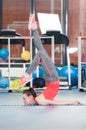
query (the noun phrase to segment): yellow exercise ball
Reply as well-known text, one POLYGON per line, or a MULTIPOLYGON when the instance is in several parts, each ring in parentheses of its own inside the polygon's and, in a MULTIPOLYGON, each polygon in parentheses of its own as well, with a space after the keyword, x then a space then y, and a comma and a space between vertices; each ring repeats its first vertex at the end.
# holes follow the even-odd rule
POLYGON ((12 81, 10 85, 10 88, 15 89, 17 89, 21 86, 18 85, 20 81, 20 79, 16 79, 12 81))
POLYGON ((28 61, 29 59, 30 61, 31 55, 29 51, 25 51, 23 52, 22 52, 21 56, 22 60, 28 61))

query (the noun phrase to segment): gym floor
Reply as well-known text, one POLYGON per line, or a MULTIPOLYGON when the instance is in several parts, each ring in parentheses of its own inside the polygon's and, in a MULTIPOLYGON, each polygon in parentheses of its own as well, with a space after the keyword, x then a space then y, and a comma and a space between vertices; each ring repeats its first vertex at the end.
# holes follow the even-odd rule
MULTIPOLYGON (((77 105, 79 106, 74 105, 54 106, 23 106, 22 97, 22 93, 13 93, 1 92, 0 95, 0 129, 3 130, 86 130, 86 105, 77 105)), ((86 92, 79 92, 79 90, 74 88, 75 89, 69 90, 59 90, 59 92, 55 99, 58 100, 78 100, 83 103, 85 103, 86 101, 86 92)))

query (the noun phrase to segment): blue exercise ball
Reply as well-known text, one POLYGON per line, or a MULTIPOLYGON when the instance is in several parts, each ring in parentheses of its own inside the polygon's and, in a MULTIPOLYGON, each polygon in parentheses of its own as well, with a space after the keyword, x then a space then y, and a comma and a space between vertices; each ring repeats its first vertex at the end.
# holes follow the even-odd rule
POLYGON ((75 77, 71 79, 71 86, 78 86, 78 77, 75 77))
POLYGON ((55 68, 58 75, 59 77, 60 75, 60 70, 56 65, 55 68))
POLYGON ((2 48, 1 50, 0 48, 0 58, 3 58, 4 59, 8 57, 9 56, 9 52, 6 48, 2 48))
MULTIPOLYGON (((43 67, 39 66, 38 65, 38 69, 39 73, 38 72, 39 77, 43 77, 44 75, 44 71, 43 67)), ((32 74, 33 79, 37 78, 37 70, 34 70, 32 74)))
POLYGON ((5 89, 9 87, 9 80, 6 78, 0 78, 0 88, 5 89))
POLYGON ((82 78, 84 78, 86 75, 86 65, 81 65, 81 68, 82 72, 81 70, 82 74, 82 78))
MULTIPOLYGON (((70 66, 70 70, 71 82, 71 86, 74 86, 78 84, 78 69, 73 66, 70 66)), ((65 77, 69 78, 68 77, 68 66, 66 66, 62 67, 62 69, 60 71, 60 76, 65 77)))
POLYGON ((86 65, 81 65, 82 70, 83 69, 86 69, 86 65))
MULTIPOLYGON (((39 71, 38 75, 40 75, 38 77, 41 77, 41 79, 44 75, 44 71, 43 67, 39 66, 38 67, 38 71, 39 71)), ((32 73, 32 79, 33 77, 32 84, 34 81, 37 77, 37 70, 36 68, 32 73)), ((30 82, 26 84, 26 86, 30 86, 30 82)), ((27 72, 27 68, 26 71, 24 72, 27 72)))
MULTIPOLYGON (((76 77, 78 74, 78 69, 73 66, 70 66, 70 74, 71 78, 76 77)), ((60 71, 60 76, 67 77, 68 77, 68 66, 66 66, 62 67, 62 69, 60 71)))
POLYGON ((44 75, 44 71, 43 67, 39 66, 39 77, 43 77, 44 75))
POLYGON ((2 78, 2 71, 0 69, 0 78, 2 78))
POLYGON ((37 73, 35 69, 32 73, 32 77, 34 80, 37 76, 37 73))

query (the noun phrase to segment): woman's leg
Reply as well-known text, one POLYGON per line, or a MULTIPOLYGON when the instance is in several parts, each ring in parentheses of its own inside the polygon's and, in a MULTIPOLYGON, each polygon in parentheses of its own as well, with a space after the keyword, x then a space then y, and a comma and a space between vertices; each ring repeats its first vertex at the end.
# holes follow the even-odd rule
POLYGON ((41 41, 39 34, 37 29, 35 29, 34 31, 33 29, 33 34, 35 49, 36 47, 38 51, 41 50, 42 50, 43 52, 44 48, 41 41))
MULTIPOLYGON (((44 79, 49 82, 57 81, 58 79, 58 77, 54 64, 53 64, 51 59, 48 55, 41 42, 37 29, 37 22, 36 24, 35 20, 31 20, 34 21, 32 24, 33 35, 34 39, 34 44, 38 51, 38 52, 34 58, 30 66, 30 68, 28 67, 26 72, 31 75, 31 74, 37 66, 41 63, 42 67, 43 66, 45 73, 44 72, 45 76, 44 74, 44 79)), ((24 83, 26 79, 27 81, 28 79, 28 75, 26 75, 22 80, 24 79, 24 83)), ((20 84, 22 84, 22 81, 20 81, 20 84)))
POLYGON ((36 68, 40 63, 44 70, 44 77, 45 81, 52 82, 53 81, 57 81, 58 79, 58 75, 55 69, 55 67, 53 63, 51 62, 51 58, 45 53, 42 51, 38 51, 38 52, 35 56, 30 66, 30 67, 27 68, 26 73, 31 74, 36 68))
POLYGON ((50 82, 55 81, 59 80, 58 79, 58 75, 55 68, 54 64, 52 62, 51 58, 50 58, 42 44, 39 34, 37 29, 33 30, 34 44, 38 51, 31 64, 30 67, 28 67, 26 72, 30 74, 34 71, 39 64, 41 64, 44 70, 44 78, 45 80, 50 82))

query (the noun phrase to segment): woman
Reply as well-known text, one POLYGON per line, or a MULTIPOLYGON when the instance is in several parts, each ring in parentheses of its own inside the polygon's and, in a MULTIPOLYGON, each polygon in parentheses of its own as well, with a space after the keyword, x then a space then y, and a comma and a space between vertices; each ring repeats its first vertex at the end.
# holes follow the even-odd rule
POLYGON ((58 75, 55 68, 54 64, 53 64, 51 59, 48 55, 41 42, 37 29, 37 24, 35 20, 35 16, 33 13, 30 17, 28 29, 33 31, 34 43, 34 44, 37 49, 37 53, 34 58, 30 66, 30 67, 27 68, 27 71, 25 75, 23 76, 22 77, 19 83, 20 87, 24 86, 26 83, 32 80, 31 74, 36 68, 40 63, 41 65, 44 69, 44 80, 48 83, 45 90, 44 90, 38 95, 36 95, 36 93, 33 88, 29 88, 28 90, 24 90, 23 93, 23 98, 24 104, 38 104, 42 105, 51 104, 78 104, 81 102, 75 101, 57 101, 53 100, 56 95, 57 95, 59 88, 59 80, 58 75))

